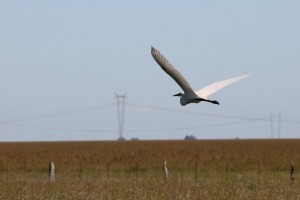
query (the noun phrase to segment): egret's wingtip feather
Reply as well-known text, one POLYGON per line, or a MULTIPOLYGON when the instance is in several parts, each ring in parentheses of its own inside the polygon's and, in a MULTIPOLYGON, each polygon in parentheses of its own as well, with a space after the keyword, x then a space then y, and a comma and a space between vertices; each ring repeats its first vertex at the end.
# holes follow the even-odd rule
POLYGON ((153 53, 156 49, 152 46, 151 47, 151 53, 153 53))

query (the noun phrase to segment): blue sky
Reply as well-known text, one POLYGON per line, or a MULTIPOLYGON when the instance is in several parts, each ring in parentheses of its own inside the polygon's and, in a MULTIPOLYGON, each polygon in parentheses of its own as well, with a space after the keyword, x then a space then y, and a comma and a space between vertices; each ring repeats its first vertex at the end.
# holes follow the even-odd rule
POLYGON ((278 138, 280 128, 281 137, 298 138, 300 129, 299 99, 300 95, 298 91, 300 70, 299 64, 300 42, 299 10, 300 2, 295 0, 243 1, 150 1, 146 2, 138 1, 38 1, 0 1, 0 89, 1 93, 0 108, 0 141, 54 140, 110 140, 118 138, 117 110, 114 93, 127 94, 125 111, 124 136, 129 139, 135 137, 142 139, 181 139, 186 135, 194 135, 199 139, 232 138, 271 138, 270 111, 273 116, 273 136, 278 138), (179 99, 171 96, 180 90, 176 83, 160 69, 150 54, 151 45, 160 50, 185 77, 196 90, 213 82, 236 76, 246 72, 252 72, 253 76, 213 94, 210 98, 219 100, 221 106, 205 103, 193 104, 183 107, 179 104, 179 99), (277 123, 281 112, 281 124, 277 123))

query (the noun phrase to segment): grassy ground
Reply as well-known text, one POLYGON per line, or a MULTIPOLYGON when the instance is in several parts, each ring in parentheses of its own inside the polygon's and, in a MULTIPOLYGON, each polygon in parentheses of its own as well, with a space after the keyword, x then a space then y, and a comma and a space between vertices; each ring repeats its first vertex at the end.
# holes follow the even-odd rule
POLYGON ((51 143, 0 143, 0 199, 300 199, 300 189, 297 177, 297 167, 300 163, 300 140, 220 140, 218 141, 138 141, 116 142, 73 142, 51 143), (48 165, 49 161, 54 161, 56 169, 56 179, 54 183, 50 183, 48 179, 48 165), (291 183, 289 177, 290 159, 295 162, 295 182, 291 183), (164 160, 168 160, 169 179, 165 180, 162 166, 164 160))

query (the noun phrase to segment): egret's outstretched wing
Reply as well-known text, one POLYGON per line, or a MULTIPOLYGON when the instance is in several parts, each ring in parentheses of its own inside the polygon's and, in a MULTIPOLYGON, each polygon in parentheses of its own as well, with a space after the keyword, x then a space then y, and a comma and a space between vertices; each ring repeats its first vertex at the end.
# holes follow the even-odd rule
POLYGON ((203 88, 195 92, 197 95, 203 98, 207 98, 210 95, 216 92, 224 87, 225 87, 243 79, 250 76, 252 74, 247 73, 240 76, 228 79, 214 83, 203 88))
POLYGON ((192 88, 182 75, 181 76, 180 72, 175 69, 172 65, 159 51, 152 47, 151 48, 151 53, 153 57, 156 61, 166 73, 170 75, 177 83, 183 90, 185 93, 189 92, 193 92, 192 88))

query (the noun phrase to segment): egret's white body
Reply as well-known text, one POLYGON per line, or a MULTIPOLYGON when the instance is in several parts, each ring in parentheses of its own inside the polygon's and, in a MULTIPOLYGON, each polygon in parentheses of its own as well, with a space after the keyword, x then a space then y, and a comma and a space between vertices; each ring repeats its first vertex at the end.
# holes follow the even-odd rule
POLYGON ((224 87, 234 83, 243 79, 251 75, 247 73, 240 76, 213 83, 213 84, 207 86, 197 91, 194 91, 189 84, 185 79, 180 73, 179 71, 175 69, 172 65, 159 51, 152 47, 151 48, 151 53, 153 57, 163 70, 173 78, 182 89, 185 93, 180 93, 173 95, 176 96, 180 96, 180 102, 182 106, 186 105, 190 103, 198 103, 202 101, 206 101, 215 104, 219 104, 219 102, 215 100, 210 100, 209 101, 208 96, 216 92, 224 87))

